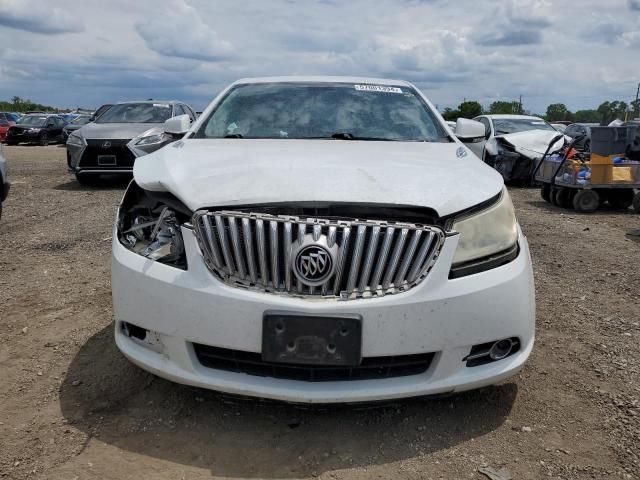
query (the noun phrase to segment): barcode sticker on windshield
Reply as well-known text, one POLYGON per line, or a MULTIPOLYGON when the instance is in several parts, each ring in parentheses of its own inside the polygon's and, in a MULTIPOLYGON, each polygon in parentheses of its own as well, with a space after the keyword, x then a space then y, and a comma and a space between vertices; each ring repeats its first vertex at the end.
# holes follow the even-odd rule
POLYGON ((379 92, 388 93, 403 93, 401 89, 397 87, 386 86, 374 85, 362 85, 356 84, 354 86, 356 90, 361 91, 379 92))

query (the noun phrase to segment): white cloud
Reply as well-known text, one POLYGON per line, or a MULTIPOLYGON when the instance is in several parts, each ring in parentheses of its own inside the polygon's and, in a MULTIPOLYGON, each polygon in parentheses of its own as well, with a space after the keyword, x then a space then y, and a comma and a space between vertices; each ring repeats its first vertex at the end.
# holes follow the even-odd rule
POLYGON ((0 5, 0 25, 16 29, 43 34, 58 34, 76 32, 82 32, 84 29, 83 23, 81 19, 73 16, 68 11, 51 5, 50 1, 1 0, 0 5))
POLYGON ((232 45, 206 24, 195 9, 182 0, 175 0, 165 10, 171 14, 164 14, 136 23, 135 28, 150 49, 162 55, 183 58, 210 61, 217 61, 228 58, 233 54, 232 45))

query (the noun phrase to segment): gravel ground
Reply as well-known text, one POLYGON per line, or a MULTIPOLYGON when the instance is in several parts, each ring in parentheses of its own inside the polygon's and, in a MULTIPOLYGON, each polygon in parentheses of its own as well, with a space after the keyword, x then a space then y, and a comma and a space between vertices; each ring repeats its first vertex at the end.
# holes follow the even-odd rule
POLYGON ((316 476, 337 479, 392 478, 429 479, 480 479, 479 467, 506 468, 515 479, 557 478, 566 479, 640 478, 640 341, 640 244, 624 236, 626 232, 640 227, 640 217, 630 212, 602 211, 585 216, 544 204, 535 189, 512 189, 522 227, 529 239, 535 268, 538 312, 537 344, 526 368, 517 376, 501 385, 446 398, 404 401, 373 408, 342 407, 303 409, 283 404, 234 399, 158 379, 125 361, 113 344, 109 270, 111 229, 114 212, 126 181, 110 181, 100 188, 81 187, 65 170, 65 151, 63 147, 5 147, 13 186, 0 225, 0 477, 15 479, 106 479, 295 478, 316 476))

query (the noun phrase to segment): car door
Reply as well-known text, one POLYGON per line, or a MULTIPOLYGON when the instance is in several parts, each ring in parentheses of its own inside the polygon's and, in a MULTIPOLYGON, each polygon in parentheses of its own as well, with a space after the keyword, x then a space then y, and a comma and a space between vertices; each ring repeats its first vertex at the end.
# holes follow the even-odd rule
POLYGON ((65 125, 64 119, 60 117, 54 117, 54 126, 52 132, 51 130, 50 136, 53 140, 54 137, 57 140, 62 140, 62 131, 65 125))
POLYGON ((490 121, 486 116, 480 116, 473 119, 474 120, 482 123, 485 127, 485 138, 478 142, 474 142, 466 143, 466 145, 478 158, 483 159, 484 155, 484 149, 487 141, 492 135, 492 129, 490 121))

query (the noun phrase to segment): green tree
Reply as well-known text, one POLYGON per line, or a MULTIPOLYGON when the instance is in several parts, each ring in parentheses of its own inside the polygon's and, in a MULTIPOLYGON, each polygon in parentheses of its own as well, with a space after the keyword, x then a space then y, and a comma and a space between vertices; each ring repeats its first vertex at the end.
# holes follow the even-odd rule
POLYGON ((522 109, 518 101, 507 102, 509 101, 495 101, 490 104, 489 110, 489 114, 522 114, 522 109))
POLYGON ((460 116, 460 112, 449 107, 446 107, 442 113, 443 118, 448 121, 456 121, 459 116, 460 116))
POLYGON ((611 101, 613 102, 605 101, 598 107, 597 111, 600 115, 600 123, 603 125, 607 125, 612 121, 616 119, 624 120, 628 105, 623 101, 611 101))
POLYGON ((585 110, 579 110, 574 113, 574 117, 573 121, 580 123, 599 123, 601 119, 601 116, 597 110, 589 109, 585 110))
POLYGON ((459 113, 459 117, 471 119, 480 115, 483 113, 482 105, 476 101, 466 101, 461 103, 458 107, 459 113))
POLYGON ((558 103, 554 104, 550 104, 547 108, 546 113, 546 120, 550 122, 562 120, 572 120, 572 114, 563 103, 558 103))

